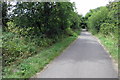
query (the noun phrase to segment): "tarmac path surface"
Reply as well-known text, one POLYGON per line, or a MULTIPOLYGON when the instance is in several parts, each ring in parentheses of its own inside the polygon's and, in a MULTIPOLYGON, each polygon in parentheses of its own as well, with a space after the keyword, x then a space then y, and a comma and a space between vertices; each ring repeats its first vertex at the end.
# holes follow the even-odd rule
POLYGON ((100 44, 95 37, 93 37, 90 33, 86 31, 82 31, 80 37, 79 35, 78 39, 73 42, 68 48, 63 51, 63 53, 51 62, 46 69, 36 75, 36 78, 118 78, 117 71, 115 71, 112 60, 111 59, 109 56, 109 55, 100 44))

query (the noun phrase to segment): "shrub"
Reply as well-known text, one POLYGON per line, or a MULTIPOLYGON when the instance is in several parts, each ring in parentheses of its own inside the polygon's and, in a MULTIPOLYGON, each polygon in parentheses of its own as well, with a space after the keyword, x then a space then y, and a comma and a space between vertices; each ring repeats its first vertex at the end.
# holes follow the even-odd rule
POLYGON ((66 29, 66 34, 70 36, 77 36, 77 35, 70 27, 66 29))
POLYGON ((36 53, 37 52, 36 47, 37 47, 34 42, 29 42, 31 41, 27 42, 26 42, 24 38, 17 35, 13 33, 8 32, 10 33, 8 33, 4 32, 3 35, 2 40, 3 38, 2 51, 4 62, 5 67, 7 65, 9 65, 13 62, 19 59, 20 57, 23 58, 30 56, 36 53))
POLYGON ((100 7, 100 8, 93 12, 91 16, 88 18, 87 25, 91 32, 94 34, 98 33, 100 29, 100 25, 103 23, 105 23, 105 22, 108 17, 107 14, 108 16, 108 9, 105 7, 100 7), (101 14, 102 14, 102 15, 101 16, 101 14))
POLYGON ((118 30, 117 32, 118 28, 118 27, 113 24, 107 23, 103 23, 100 27, 100 32, 106 36, 110 36, 115 37, 113 36, 118 37, 118 30))
POLYGON ((18 61, 24 58, 27 58, 33 55, 34 55, 42 49, 49 46, 53 44, 54 39, 45 38, 37 37, 32 38, 30 37, 24 37, 11 32, 3 32, 2 40, 3 42, 2 46, 2 50, 4 65, 7 66, 11 65, 11 64, 16 62, 16 61, 20 62, 18 61))
POLYGON ((105 35, 110 35, 111 37, 114 33, 115 35, 116 30, 116 26, 114 26, 114 24, 107 23, 103 23, 100 27, 100 32, 105 35))

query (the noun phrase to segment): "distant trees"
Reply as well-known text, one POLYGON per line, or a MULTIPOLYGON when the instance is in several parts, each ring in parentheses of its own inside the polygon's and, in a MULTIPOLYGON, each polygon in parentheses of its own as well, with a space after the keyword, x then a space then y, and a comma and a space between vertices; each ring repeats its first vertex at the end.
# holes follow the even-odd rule
POLYGON ((85 18, 87 22, 87 25, 90 31, 94 34, 99 33, 99 32, 105 35, 105 36, 110 35, 111 36, 115 36, 113 37, 117 39, 118 37, 118 25, 119 23, 117 18, 119 17, 119 13, 118 10, 119 12, 118 8, 118 4, 120 4, 120 2, 110 2, 107 6, 103 7, 101 7, 91 10, 90 12, 86 14, 85 18))
POLYGON ((98 10, 93 12, 91 16, 91 17, 88 18, 88 25, 92 32, 93 30, 96 34, 97 31, 98 33, 100 29, 100 25, 105 22, 106 22, 106 21, 108 17, 107 14, 108 16, 108 9, 106 7, 102 7, 98 10))

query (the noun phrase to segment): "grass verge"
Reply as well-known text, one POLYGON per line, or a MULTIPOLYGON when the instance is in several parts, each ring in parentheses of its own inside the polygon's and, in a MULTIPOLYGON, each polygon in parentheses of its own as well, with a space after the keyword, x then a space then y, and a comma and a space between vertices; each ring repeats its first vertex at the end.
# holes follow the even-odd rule
POLYGON ((114 58, 117 63, 118 61, 118 51, 117 40, 116 40, 109 36, 105 37, 101 34, 96 34, 98 35, 94 35, 99 38, 101 42, 106 48, 109 52, 110 54, 113 58, 113 60, 114 58))
POLYGON ((57 56, 60 55, 60 54, 70 43, 74 41, 77 37, 70 36, 66 38, 65 38, 61 41, 58 42, 54 44, 50 47, 45 49, 36 55, 28 58, 28 59, 23 60, 23 62, 19 64, 10 66, 5 68, 4 71, 5 74, 4 74, 3 78, 29 78, 34 75, 38 72, 39 72, 52 60, 57 56))

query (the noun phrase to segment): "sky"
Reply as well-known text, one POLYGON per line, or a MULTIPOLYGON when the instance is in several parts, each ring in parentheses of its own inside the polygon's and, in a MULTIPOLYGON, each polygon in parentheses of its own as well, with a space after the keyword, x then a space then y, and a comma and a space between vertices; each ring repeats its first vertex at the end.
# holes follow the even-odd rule
POLYGON ((101 6, 106 6, 109 2, 110 1, 112 0, 70 0, 71 2, 75 2, 75 7, 76 5, 77 11, 78 13, 83 15, 84 17, 86 13, 89 12, 90 9, 94 9, 101 6))

